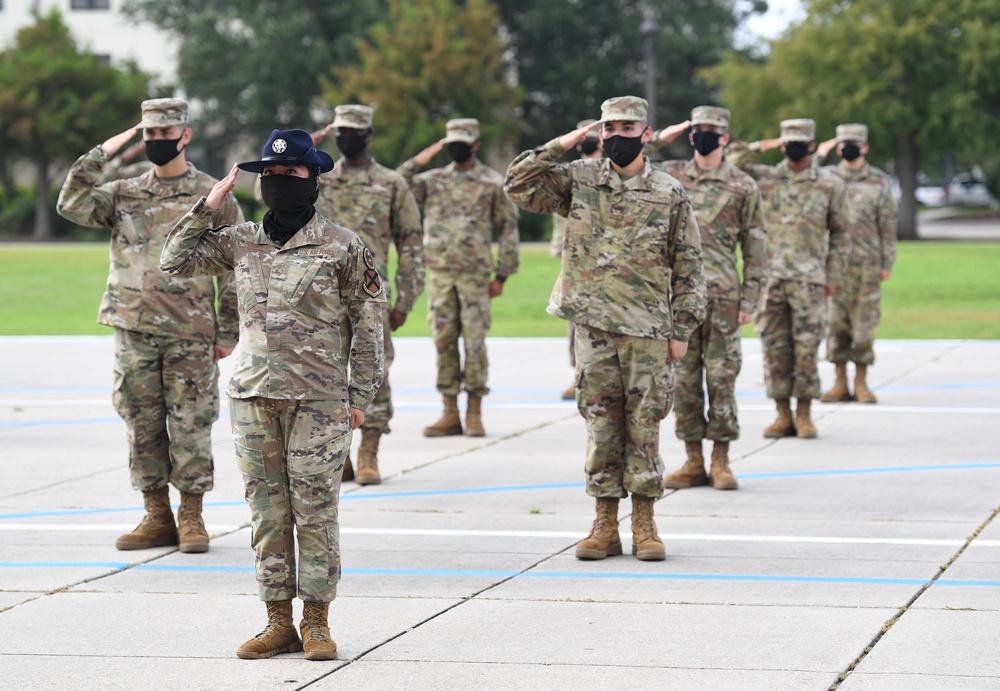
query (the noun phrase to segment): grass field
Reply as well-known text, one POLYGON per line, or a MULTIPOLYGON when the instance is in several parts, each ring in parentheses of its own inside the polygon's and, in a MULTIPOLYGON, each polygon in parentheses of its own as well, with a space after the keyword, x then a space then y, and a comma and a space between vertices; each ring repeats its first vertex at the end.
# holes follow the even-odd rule
MULTIPOLYGON (((899 256, 892 279, 883 286, 883 319, 876 336, 880 338, 915 339, 934 338, 1000 339, 1000 243, 909 242, 899 244, 899 256)), ((0 246, 0 291, 9 297, 0 304, 0 335, 110 335, 111 330, 95 323, 98 305, 103 291, 108 268, 108 252, 106 244, 81 243, 58 245, 22 245, 0 246)), ((565 323, 545 313, 545 306, 558 269, 558 261, 550 257, 544 244, 523 245, 520 271, 506 283, 504 295, 494 301, 493 336, 564 336, 565 323)), ((395 334, 401 336, 427 336, 426 299, 422 297, 406 324, 395 334)), ((754 335, 749 327, 744 335, 754 335)))

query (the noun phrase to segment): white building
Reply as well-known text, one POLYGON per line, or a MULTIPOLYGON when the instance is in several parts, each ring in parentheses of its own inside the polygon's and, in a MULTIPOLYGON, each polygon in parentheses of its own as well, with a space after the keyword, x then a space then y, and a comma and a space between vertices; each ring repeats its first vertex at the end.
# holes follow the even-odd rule
POLYGON ((45 17, 54 7, 59 10, 79 47, 106 58, 113 63, 120 63, 130 59, 135 61, 141 70, 153 76, 156 83, 172 83, 176 80, 178 45, 167 34, 148 23, 135 24, 121 12, 122 0, 0 0, 0 50, 13 46, 18 30, 34 23, 33 11, 45 17))

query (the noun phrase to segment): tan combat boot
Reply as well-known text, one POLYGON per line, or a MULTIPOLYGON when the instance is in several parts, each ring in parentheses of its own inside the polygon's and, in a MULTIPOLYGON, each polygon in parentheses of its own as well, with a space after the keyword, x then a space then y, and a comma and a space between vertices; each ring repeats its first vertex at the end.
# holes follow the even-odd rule
POLYGON ((303 618, 300 624, 305 660, 332 660, 336 658, 337 650, 336 644, 331 638, 328 626, 328 618, 329 602, 310 602, 304 602, 303 618))
POLYGON ((664 488, 677 489, 687 488, 708 484, 708 478, 705 471, 705 466, 701 440, 694 442, 684 442, 687 454, 687 461, 679 470, 664 477, 664 488))
POLYGON ((116 541, 116 548, 123 551, 165 546, 178 545, 178 535, 170 505, 168 486, 156 490, 143 492, 146 514, 138 526, 130 533, 120 536, 116 541))
POLYGON ((468 407, 466 416, 465 435, 472 437, 482 437, 486 434, 483 426, 481 409, 482 397, 477 395, 469 394, 468 399, 468 407))
POLYGON ((795 424, 798 437, 810 439, 817 437, 817 430, 811 418, 811 399, 807 399, 799 398, 797 404, 795 414, 795 424))
POLYGON ((575 400, 577 388, 575 382, 562 392, 561 397, 562 400, 575 400))
POLYGON ((622 555, 622 546, 619 534, 618 514, 619 498, 598 497, 596 501, 596 516, 590 533, 584 540, 577 544, 575 554, 576 558, 584 560, 601 560, 609 556, 622 555))
POLYGON ((348 456, 343 467, 342 482, 350 481, 355 479, 355 472, 350 457, 348 456))
POLYGON ((632 554, 642 561, 659 561, 665 559, 665 552, 663 543, 659 537, 654 519, 654 498, 640 496, 632 494, 632 521, 633 541, 632 554))
POLYGON ((435 437, 457 435, 463 434, 463 430, 457 405, 457 396, 453 395, 443 395, 444 406, 444 410, 441 418, 432 425, 424 428, 423 433, 425 437, 435 437))
POLYGON ((729 466, 729 441, 715 441, 713 447, 711 458, 711 485, 718 490, 734 490, 738 489, 738 483, 729 466))
POLYGON ((855 400, 860 403, 873 404, 877 402, 877 398, 868 387, 866 379, 867 373, 867 365, 859 364, 855 364, 856 374, 854 382, 855 390, 855 400))
POLYGON ((209 539, 202 515, 202 505, 203 495, 182 492, 178 518, 179 551, 185 553, 200 553, 209 551, 209 539))
POLYGON ((362 429, 362 439, 358 454, 357 482, 359 485, 380 484, 381 479, 378 467, 377 454, 381 432, 376 430, 368 430, 362 429))
POLYGON ((763 436, 766 438, 781 438, 787 436, 795 436, 796 430, 792 418, 790 403, 789 398, 775 399, 778 416, 775 422, 764 430, 763 436))
POLYGON ((274 601, 266 602, 268 621, 267 625, 263 631, 239 647, 237 654, 240 659, 262 659, 271 657, 277 654, 297 652, 302 649, 302 643, 295 628, 292 617, 292 601, 274 601))
POLYGON ((823 402, 846 402, 852 400, 851 394, 848 388, 847 375, 847 367, 846 362, 837 362, 835 365, 835 381, 833 387, 826 393, 822 395, 820 400, 823 402))

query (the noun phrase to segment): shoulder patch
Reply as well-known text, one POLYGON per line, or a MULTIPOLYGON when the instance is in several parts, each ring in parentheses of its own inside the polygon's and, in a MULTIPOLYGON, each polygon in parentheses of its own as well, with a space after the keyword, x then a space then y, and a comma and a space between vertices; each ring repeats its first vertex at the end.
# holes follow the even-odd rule
POLYGON ((365 292, 372 297, 377 297, 381 295, 383 290, 380 277, 375 265, 374 256, 368 248, 364 247, 362 252, 362 256, 365 266, 362 278, 362 287, 365 292))

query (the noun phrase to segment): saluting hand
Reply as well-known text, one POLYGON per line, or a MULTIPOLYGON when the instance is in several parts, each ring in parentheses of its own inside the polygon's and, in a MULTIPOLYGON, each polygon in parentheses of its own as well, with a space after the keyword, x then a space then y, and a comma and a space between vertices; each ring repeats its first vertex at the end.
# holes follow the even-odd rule
POLYGON ((229 174, 214 185, 206 200, 206 206, 211 209, 215 210, 219 210, 223 205, 227 196, 231 193, 235 186, 236 178, 240 170, 235 163, 229 174))
POLYGON ((764 152, 775 149, 780 148, 782 144, 782 138, 776 138, 774 139, 767 139, 759 141, 760 147, 759 152, 764 152))
POLYGON ((689 128, 691 124, 690 119, 683 122, 669 126, 661 130, 658 135, 658 140, 663 143, 670 143, 689 128))
POLYGON ((413 157, 414 163, 421 167, 427 166, 431 161, 444 147, 447 141, 443 138, 427 147, 413 157))
POLYGON ((587 133, 601 126, 601 122, 597 121, 563 135, 559 138, 559 142, 562 147, 568 151, 577 144, 583 141, 586 137, 587 133))
POLYGON ((312 142, 314 147, 318 147, 333 128, 333 124, 331 123, 322 128, 311 133, 312 142))
POLYGON ((837 141, 835 137, 819 144, 817 148, 817 154, 820 160, 824 159, 837 145, 837 141))
POLYGON ((122 146, 135 136, 138 130, 135 126, 127 130, 108 139, 102 143, 101 147, 105 155, 109 157, 118 152, 122 146))

